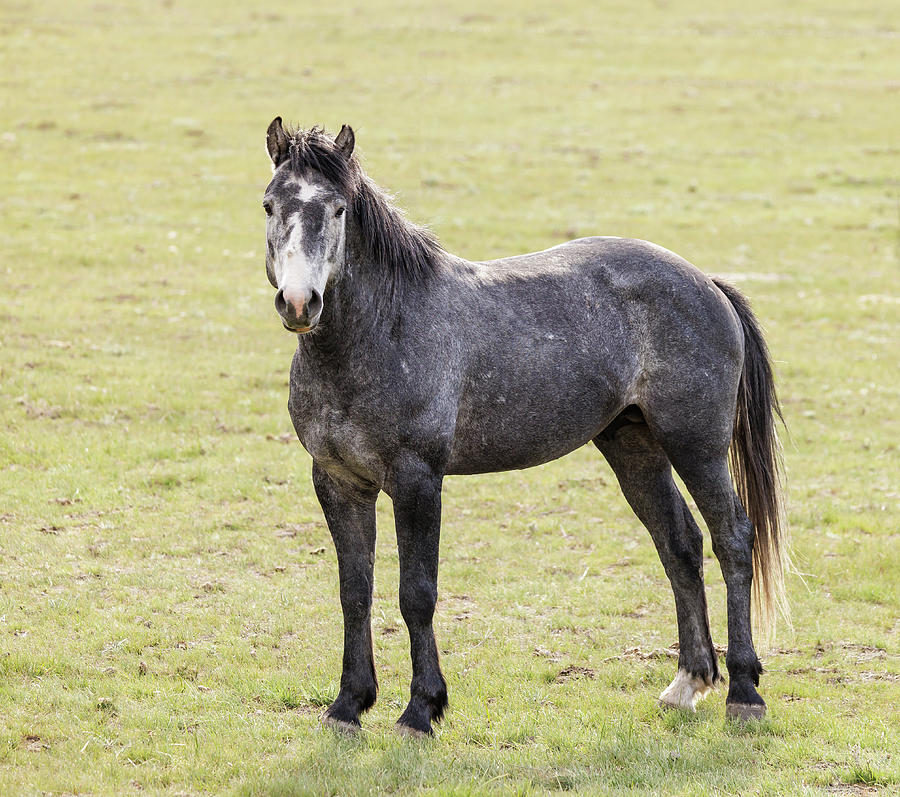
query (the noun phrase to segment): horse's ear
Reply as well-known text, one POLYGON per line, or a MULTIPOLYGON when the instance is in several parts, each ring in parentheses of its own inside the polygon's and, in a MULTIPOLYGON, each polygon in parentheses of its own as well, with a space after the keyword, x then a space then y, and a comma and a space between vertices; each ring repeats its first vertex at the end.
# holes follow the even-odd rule
POLYGON ((289 142, 282 125, 282 119, 279 115, 270 124, 267 131, 266 141, 267 151, 275 167, 277 167, 284 160, 288 153, 289 142))
POLYGON ((334 141, 335 148, 345 157, 349 159, 353 151, 355 142, 355 137, 352 128, 348 125, 342 125, 341 131, 339 132, 334 141))

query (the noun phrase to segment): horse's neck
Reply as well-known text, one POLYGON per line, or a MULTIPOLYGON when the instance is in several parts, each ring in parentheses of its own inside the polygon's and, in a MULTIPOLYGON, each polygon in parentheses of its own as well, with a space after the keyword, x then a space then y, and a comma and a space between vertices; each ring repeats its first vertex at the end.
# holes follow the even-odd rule
MULTIPOLYGON (((384 348, 384 340, 393 337, 399 327, 399 316, 413 308, 421 308, 422 300, 432 287, 431 283, 412 279, 400 269, 372 261, 361 230, 351 221, 347 228, 346 262, 326 292, 319 330, 308 337, 311 355, 313 349, 332 358, 346 358, 368 357, 384 348)), ((439 279, 435 273, 428 279, 439 279)), ((301 349, 306 341, 301 338, 301 349)))
POLYGON ((374 264, 348 261, 336 279, 326 289, 322 314, 316 332, 300 338, 301 348, 311 357, 346 364, 355 359, 369 357, 372 346, 389 334, 399 309, 398 297, 388 275, 379 272, 374 264))

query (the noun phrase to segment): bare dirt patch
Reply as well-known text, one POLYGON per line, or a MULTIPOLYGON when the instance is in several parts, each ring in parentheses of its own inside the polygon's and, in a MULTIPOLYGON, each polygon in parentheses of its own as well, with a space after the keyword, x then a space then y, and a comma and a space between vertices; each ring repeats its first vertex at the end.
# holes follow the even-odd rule
POLYGON ((553 680, 558 683, 581 678, 593 679, 596 674, 593 669, 586 667, 574 665, 570 665, 560 670, 553 680))

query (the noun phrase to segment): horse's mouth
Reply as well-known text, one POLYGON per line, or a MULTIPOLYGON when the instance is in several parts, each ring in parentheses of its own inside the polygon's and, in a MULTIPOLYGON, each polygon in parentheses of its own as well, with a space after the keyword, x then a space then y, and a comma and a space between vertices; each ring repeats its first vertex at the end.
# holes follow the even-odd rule
POLYGON ((313 328, 312 326, 304 327, 298 327, 296 328, 288 326, 286 323, 282 322, 285 329, 290 332, 296 334, 305 334, 311 331, 313 328))

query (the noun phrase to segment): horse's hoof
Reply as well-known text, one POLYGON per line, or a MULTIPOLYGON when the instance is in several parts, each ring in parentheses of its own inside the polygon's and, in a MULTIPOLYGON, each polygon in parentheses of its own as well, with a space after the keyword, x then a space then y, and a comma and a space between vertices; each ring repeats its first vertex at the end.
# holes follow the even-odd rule
POLYGON ((726 703, 726 718, 745 722, 751 720, 761 720, 766 714, 766 704, 730 703, 726 703))
POLYGON ((712 687, 709 681, 700 676, 692 675, 687 671, 679 668, 674 680, 660 695, 659 704, 663 709, 678 709, 690 712, 695 712, 697 703, 705 697, 712 687))
POLYGON ((395 725, 395 730, 401 737, 418 740, 423 739, 427 739, 433 736, 433 732, 428 732, 420 730, 398 722, 395 725))
POLYGON ((360 725, 337 719, 325 714, 321 719, 323 726, 337 733, 347 736, 356 736, 360 734, 362 729, 360 725))

